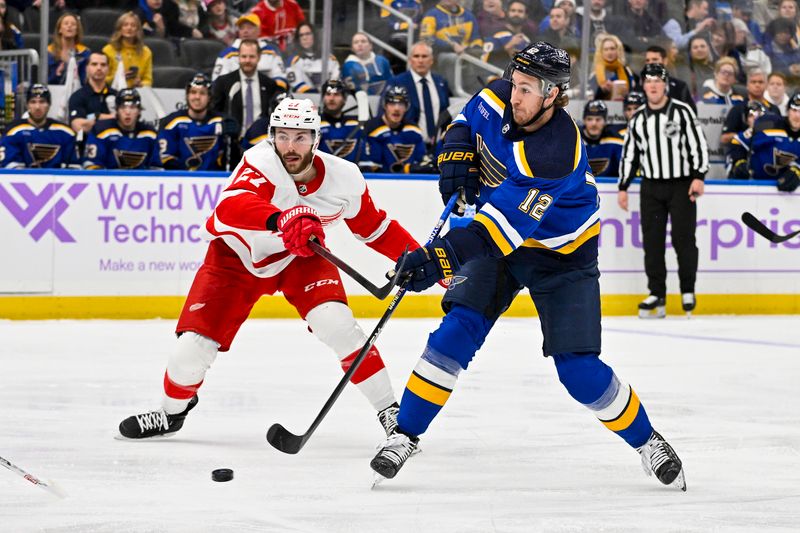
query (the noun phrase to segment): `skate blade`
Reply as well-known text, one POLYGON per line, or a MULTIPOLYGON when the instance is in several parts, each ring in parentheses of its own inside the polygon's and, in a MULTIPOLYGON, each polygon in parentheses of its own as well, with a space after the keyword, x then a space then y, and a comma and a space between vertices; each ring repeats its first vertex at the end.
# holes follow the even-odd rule
POLYGON ((388 479, 378 473, 373 471, 373 480, 371 485, 370 490, 373 490, 386 479, 388 479))
POLYGON ((679 489, 684 492, 687 491, 685 478, 683 470, 681 470, 676 478, 670 485, 679 489))
POLYGON ((664 308, 657 308, 653 310, 644 310, 640 309, 638 315, 640 319, 662 319, 666 317, 666 313, 664 308))
POLYGON ((686 317, 687 319, 691 319, 692 317, 692 311, 686 311, 686 317))
POLYGON ((179 432, 175 432, 169 433, 162 435, 156 435, 151 437, 141 438, 131 438, 123 436, 121 433, 117 432, 113 437, 116 441, 117 440, 128 442, 134 442, 155 441, 173 438, 179 432))

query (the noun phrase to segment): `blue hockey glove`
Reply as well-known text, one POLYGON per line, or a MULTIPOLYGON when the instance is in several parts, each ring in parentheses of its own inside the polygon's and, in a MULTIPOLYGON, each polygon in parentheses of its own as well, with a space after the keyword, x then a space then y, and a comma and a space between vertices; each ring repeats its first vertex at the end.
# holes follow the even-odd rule
MULTIPOLYGON (((453 248, 444 238, 437 238, 427 245, 408 253, 402 266, 401 277, 409 278, 407 289, 414 292, 420 292, 430 287, 440 280, 451 277, 460 268, 460 264, 453 248)), ((399 259, 395 269, 401 268, 399 259)))
POLYGON ((780 173, 777 179, 777 186, 778 190, 786 192, 792 192, 800 186, 800 168, 792 164, 784 168, 780 173))
MULTIPOLYGON (((439 188, 445 205, 458 189, 463 190, 463 200, 470 205, 474 205, 478 194, 480 184, 479 180, 480 176, 477 153, 473 145, 466 143, 450 143, 445 146, 438 157, 437 162, 440 173, 439 188)), ((454 208, 455 213, 463 214, 465 207, 463 202, 458 202, 454 208)))

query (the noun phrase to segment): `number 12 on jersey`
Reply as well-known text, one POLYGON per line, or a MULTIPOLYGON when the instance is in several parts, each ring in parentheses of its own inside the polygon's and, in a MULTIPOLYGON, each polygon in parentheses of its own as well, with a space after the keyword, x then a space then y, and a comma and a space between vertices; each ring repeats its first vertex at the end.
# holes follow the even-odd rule
POLYGON ((552 196, 545 194, 539 195, 539 189, 530 189, 526 197, 517 208, 526 213, 538 221, 540 221, 546 209, 549 207, 553 200, 552 196))

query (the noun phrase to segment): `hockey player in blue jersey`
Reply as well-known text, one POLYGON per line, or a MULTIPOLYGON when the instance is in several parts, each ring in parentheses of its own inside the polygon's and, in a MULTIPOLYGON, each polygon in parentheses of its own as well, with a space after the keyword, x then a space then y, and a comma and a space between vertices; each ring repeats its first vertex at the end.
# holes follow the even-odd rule
POLYGON ((357 163, 364 150, 364 134, 356 117, 344 114, 344 108, 349 92, 345 84, 341 80, 331 79, 324 83, 321 88, 321 117, 320 132, 321 140, 318 148, 325 152, 333 154, 352 162, 357 163))
POLYGON ((28 117, 16 120, 9 124, 0 144, 0 168, 53 168, 76 167, 80 164, 76 144, 76 134, 70 127, 63 123, 47 117, 51 103, 51 93, 46 86, 38 83, 30 86, 27 92, 27 101, 26 105, 28 117))
POLYGON ((623 138, 609 128, 607 124, 608 109, 602 100, 588 101, 584 107, 582 137, 586 147, 589 164, 593 175, 600 177, 617 177, 622 153, 623 138))
POLYGON ((643 92, 636 90, 627 93, 623 100, 623 115, 625 118, 625 122, 620 124, 612 124, 608 125, 609 129, 621 138, 624 138, 626 131, 627 133, 628 123, 633 115, 640 107, 646 103, 646 97, 643 92))
MULTIPOLYGON (((197 73, 186 86, 186 98, 187 108, 168 115, 162 119, 158 137, 159 150, 153 156, 153 166, 160 167, 171 170, 224 170, 227 164, 226 155, 236 144, 233 138, 238 135, 239 128, 235 121, 210 109, 210 100, 211 82, 205 74, 197 73)), ((229 158, 237 159, 235 155, 229 158)))
POLYGON ((379 477, 393 478, 417 447, 419 439, 453 392, 460 372, 466 369, 496 321, 523 288, 528 288, 538 312, 544 340, 542 352, 554 362, 558 377, 571 396, 638 452, 647 475, 654 475, 664 484, 686 489, 681 461, 669 444, 654 430, 634 389, 601 360, 601 320, 598 264, 599 195, 577 127, 566 111, 570 66, 568 52, 539 41, 515 55, 503 79, 491 83, 471 99, 446 133, 444 151, 439 155, 440 191, 446 199, 460 190, 466 203, 475 203, 478 212, 469 226, 453 229, 430 244, 407 255, 396 267, 408 276, 408 289, 419 292, 450 276, 450 284, 442 303, 446 315, 429 340, 409 379, 401 401, 397 431, 388 437, 370 464, 379 477))
POLYGON ((800 109, 800 91, 791 97, 788 104, 786 117, 767 113, 766 107, 760 102, 752 100, 747 103, 748 113, 748 128, 736 134, 731 142, 727 157, 729 179, 777 180, 777 186, 780 191, 793 192, 800 184, 800 109))
POLYGON ((367 122, 365 127, 366 135, 366 153, 361 159, 360 165, 366 170, 389 173, 406 173, 422 162, 426 154, 426 149, 422 132, 419 127, 407 121, 405 117, 409 104, 408 92, 405 87, 396 85, 388 88, 383 97, 383 113, 367 122))
POLYGON ((125 88, 116 95, 116 118, 98 121, 92 129, 86 143, 83 167, 89 169, 147 169, 154 155, 158 152, 156 139, 157 133, 150 124, 139 120, 141 112, 141 99, 137 90, 125 88))

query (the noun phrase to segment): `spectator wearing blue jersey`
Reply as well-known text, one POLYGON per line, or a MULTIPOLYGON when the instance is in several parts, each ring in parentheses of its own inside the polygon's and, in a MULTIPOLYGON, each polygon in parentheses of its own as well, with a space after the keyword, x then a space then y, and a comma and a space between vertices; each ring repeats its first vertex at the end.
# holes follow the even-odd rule
MULTIPOLYGON (((555 372, 569 394, 637 452, 647 475, 655 475, 661 483, 686 490, 681 461, 670 445, 653 428, 643 405, 632 388, 601 358, 601 306, 597 258, 600 221, 598 192, 577 127, 565 109, 569 99, 564 94, 570 79, 569 53, 538 41, 516 55, 504 79, 493 81, 467 103, 446 134, 444 149, 439 156, 439 191, 448 201, 454 196, 476 207, 477 215, 466 227, 455 227, 425 246, 403 256, 394 268, 407 277, 407 288, 418 293, 449 277, 449 287, 441 303, 446 315, 431 335, 405 387, 394 433, 384 441, 369 466, 383 478, 393 478, 413 454, 421 438, 454 391, 461 373, 466 371, 498 319, 523 289, 528 291, 536 307, 543 336, 542 353, 554 363, 555 372)), ((531 354, 538 350, 523 343, 519 348, 531 354)))
POLYGON ((800 77, 800 46, 793 40, 793 36, 795 29, 792 23, 785 19, 779 18, 774 20, 767 26, 764 49, 771 61, 773 71, 781 72, 788 76, 795 77, 800 77))
POLYGON ((386 83, 393 75, 389 61, 383 56, 375 53, 369 37, 365 33, 357 32, 351 38, 351 54, 347 56, 342 68, 342 80, 354 91, 364 90, 370 95, 380 95, 386 83))
POLYGON ((484 49, 487 53, 488 57, 486 61, 500 68, 504 68, 513 55, 530 44, 537 32, 535 27, 529 19, 527 4, 521 0, 512 0, 508 5, 504 23, 491 34, 483 33, 484 41, 484 49))

